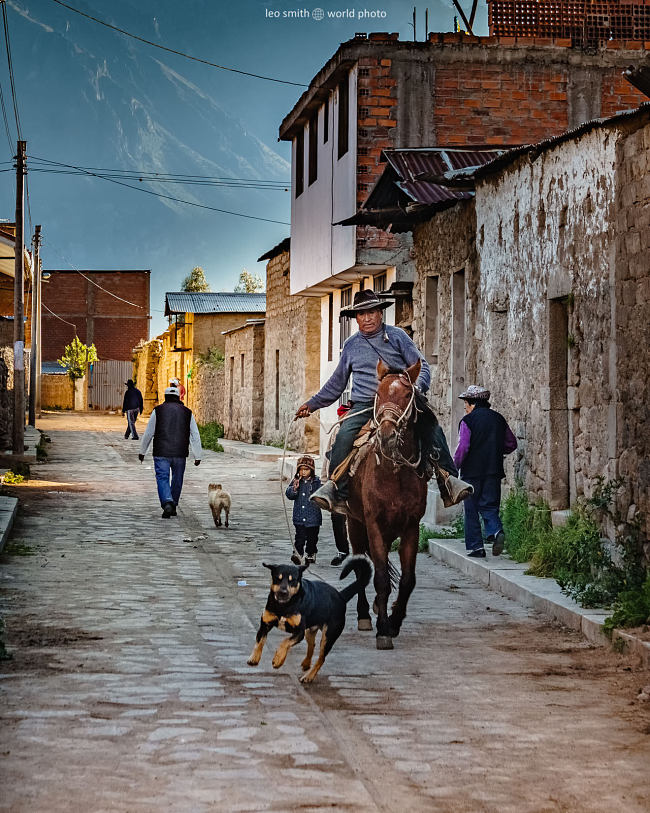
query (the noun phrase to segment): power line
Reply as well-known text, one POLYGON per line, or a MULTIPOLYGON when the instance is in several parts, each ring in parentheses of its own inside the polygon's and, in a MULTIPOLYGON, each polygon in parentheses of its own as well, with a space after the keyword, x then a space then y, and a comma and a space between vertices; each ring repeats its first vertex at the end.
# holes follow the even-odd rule
MULTIPOLYGON (((275 223, 283 225, 290 225, 288 222, 267 218, 245 214, 194 202, 159 193, 140 187, 125 183, 119 180, 90 171, 74 165, 65 164, 57 162, 52 163, 78 170, 88 176, 103 179, 115 184, 138 191, 163 199, 181 203, 208 210, 259 221, 275 223)), ((34 157, 37 160, 47 160, 34 157)))
POLYGON ((65 323, 72 326, 75 330, 75 334, 76 336, 77 329, 75 324, 68 321, 64 319, 57 314, 52 311, 45 303, 41 303, 42 307, 46 310, 53 316, 65 323))
POLYGON ((159 44, 133 34, 127 31, 81 11, 59 0, 51 0, 55 3, 99 24, 133 39, 170 53, 219 69, 251 77, 284 84, 302 87, 308 87, 303 83, 299 83, 258 74, 220 65, 159 44))
POLYGON ((2 90, 2 86, 0 83, 0 101, 5 128, 6 134, 7 135, 10 152, 12 154, 14 148, 12 142, 8 120, 4 98, 4 95, 2 90))
POLYGON ((7 56, 9 74, 13 105, 16 124, 18 136, 18 140, 23 140, 17 101, 17 97, 15 87, 14 75, 11 54, 11 49, 10 42, 6 9, 6 2, 2 1, 2 8, 3 22, 7 56))

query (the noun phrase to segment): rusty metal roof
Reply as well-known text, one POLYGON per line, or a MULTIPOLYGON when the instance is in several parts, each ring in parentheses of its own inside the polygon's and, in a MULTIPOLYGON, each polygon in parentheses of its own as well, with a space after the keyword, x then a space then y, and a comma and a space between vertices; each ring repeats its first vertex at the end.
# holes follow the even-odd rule
POLYGON ((180 313, 208 314, 231 313, 266 313, 266 293, 210 292, 166 292, 165 297, 165 315, 180 313))

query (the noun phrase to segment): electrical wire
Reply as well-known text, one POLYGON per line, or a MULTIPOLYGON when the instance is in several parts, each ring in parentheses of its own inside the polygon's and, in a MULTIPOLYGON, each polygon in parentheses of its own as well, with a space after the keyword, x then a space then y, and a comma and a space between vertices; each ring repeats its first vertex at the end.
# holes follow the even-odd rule
POLYGON ((2 87, 0 82, 0 102, 4 124, 9 146, 10 154, 12 154, 14 149, 11 136, 10 131, 6 109, 2 87))
POLYGON ((219 69, 251 77, 283 84, 302 87, 307 87, 306 84, 276 78, 245 71, 217 64, 159 44, 129 32, 123 29, 108 23, 98 18, 81 11, 59 0, 53 0, 51 1, 67 9, 99 24, 133 39, 167 52, 219 69))
POLYGON ((72 326, 75 330, 75 336, 77 332, 76 325, 64 319, 57 314, 52 311, 45 303, 41 302, 41 306, 53 316, 65 323, 72 326))
POLYGON ((17 131, 18 135, 18 140, 23 140, 18 107, 11 53, 10 39, 9 35, 8 22, 6 10, 6 2, 2 2, 2 11, 5 41, 10 82, 13 105, 17 131))
POLYGON ((93 177, 105 180, 115 184, 121 186, 145 193, 156 197, 208 210, 263 222, 276 223, 282 225, 290 225, 290 223, 273 219, 250 215, 194 202, 172 196, 159 193, 140 187, 94 172, 87 170, 75 165, 59 164, 62 166, 66 166, 73 169, 80 170, 82 174, 93 177))

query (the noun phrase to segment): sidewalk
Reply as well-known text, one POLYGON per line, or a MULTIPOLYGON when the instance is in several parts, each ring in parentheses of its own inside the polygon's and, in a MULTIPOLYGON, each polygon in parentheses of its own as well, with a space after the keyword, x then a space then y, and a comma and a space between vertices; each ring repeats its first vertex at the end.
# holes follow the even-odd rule
MULTIPOLYGON (((487 546, 488 557, 484 559, 467 558, 463 539, 429 539, 429 552, 435 559, 453 567, 489 588, 528 607, 538 610, 553 619, 571 628, 579 631, 594 644, 610 643, 603 633, 603 621, 612 613, 604 610, 586 609, 564 594, 554 579, 526 575, 529 565, 512 561, 506 556, 492 557, 487 546)), ((650 667, 650 643, 637 638, 622 630, 615 630, 611 640, 623 640, 629 652, 639 657, 645 669, 650 667)))
MULTIPOLYGON (((25 448, 24 453, 16 458, 9 452, 2 456, 2 463, 0 463, 0 474, 10 470, 13 462, 19 462, 31 465, 37 463, 36 448, 42 436, 39 431, 33 427, 25 426, 24 444, 25 448)), ((0 553, 3 550, 11 532, 18 508, 18 499, 12 496, 0 495, 0 553)))

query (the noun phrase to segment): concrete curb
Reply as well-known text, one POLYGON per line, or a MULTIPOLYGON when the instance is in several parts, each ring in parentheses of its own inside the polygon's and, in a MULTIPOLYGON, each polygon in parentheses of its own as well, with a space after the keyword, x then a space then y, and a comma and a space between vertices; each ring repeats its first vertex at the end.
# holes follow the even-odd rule
POLYGON ((18 498, 7 496, 0 496, 0 552, 2 551, 9 537, 17 511, 18 505, 18 498))
MULTIPOLYGON (((555 580, 526 575, 529 564, 515 562, 506 557, 493 557, 488 553, 487 559, 473 559, 466 556, 463 539, 429 539, 429 552, 436 559, 464 573, 483 585, 524 605, 537 610, 557 621, 580 632, 592 643, 602 645, 611 643, 603 632, 603 623, 611 613, 605 610, 585 609, 563 593, 555 580)), ((627 651, 637 655, 646 669, 650 666, 650 643, 641 640, 621 630, 615 630, 612 639, 624 640, 627 651)))

